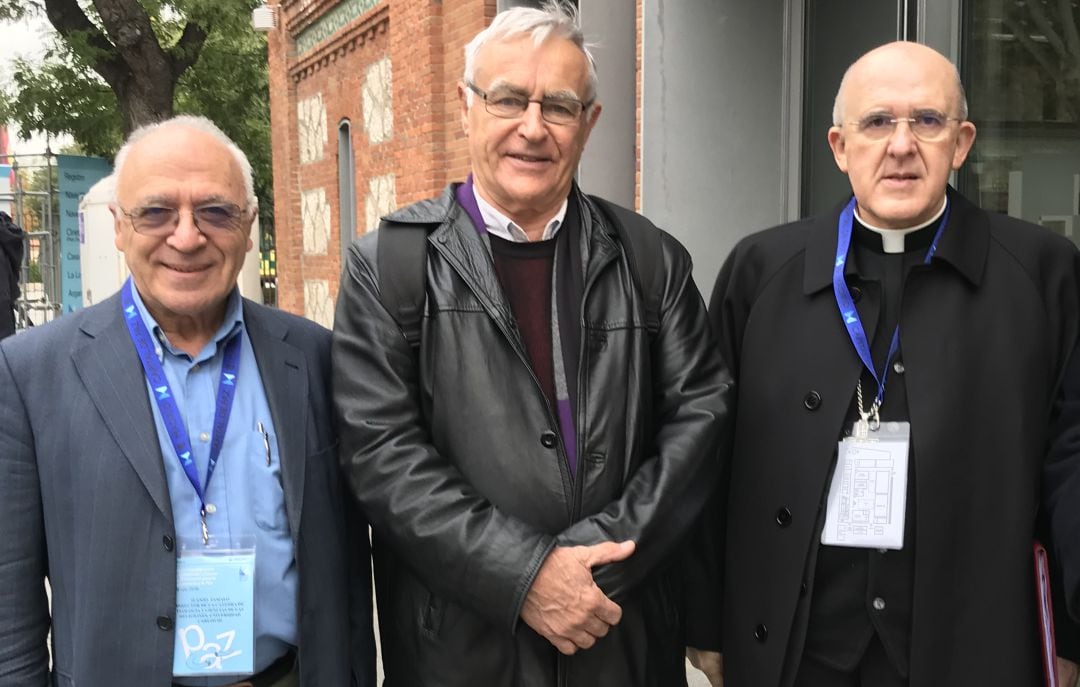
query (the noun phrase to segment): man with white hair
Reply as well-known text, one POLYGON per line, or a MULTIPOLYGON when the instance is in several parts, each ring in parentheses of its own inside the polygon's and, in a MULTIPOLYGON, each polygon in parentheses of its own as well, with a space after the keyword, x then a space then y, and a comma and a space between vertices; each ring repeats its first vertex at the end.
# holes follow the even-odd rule
POLYGON ((116 157, 115 241, 132 275, 115 297, 6 341, 0 347, 0 686, 166 687, 375 685, 366 527, 354 521, 356 537, 347 537, 345 497, 338 476, 328 386, 330 333, 312 322, 241 299, 236 285, 256 211, 250 165, 242 152, 208 119, 183 116, 136 130, 116 157), (51 613, 44 586, 46 577, 51 587, 51 613), (51 666, 46 636, 52 631, 51 666))
POLYGON ((957 71, 946 58, 926 46, 900 41, 874 49, 850 66, 840 86, 828 142, 854 193, 828 214, 754 234, 737 244, 717 279, 709 311, 740 389, 726 518, 714 523, 713 543, 724 549, 723 590, 706 580, 699 590, 723 596, 695 607, 708 617, 691 623, 691 646, 723 650, 723 664, 706 660, 716 684, 762 687, 1036 685, 1044 681, 1033 557, 1042 463, 1052 438, 1060 383, 1080 330, 1080 262, 1075 244, 1036 225, 982 211, 948 185, 949 174, 963 164, 975 138, 957 71))
POLYGON ((504 687, 668 687, 685 683, 680 599, 672 557, 719 477, 718 445, 728 414, 729 379, 711 342, 704 305, 691 277, 691 262, 683 247, 639 216, 583 194, 572 179, 599 111, 595 70, 575 18, 556 4, 542 9, 517 8, 501 14, 466 47, 466 68, 458 89, 472 172, 465 183, 450 185, 441 197, 414 204, 385 218, 378 232, 361 238, 350 250, 338 300, 332 358, 342 457, 350 485, 372 523, 381 637, 387 684, 504 687), (386 299, 412 276, 419 301, 415 333, 386 299), (393 252, 390 244, 403 236, 418 237, 413 251, 393 252), (628 241, 641 239, 654 247, 632 258, 628 241), (650 317, 649 299, 656 298, 655 323, 650 317))

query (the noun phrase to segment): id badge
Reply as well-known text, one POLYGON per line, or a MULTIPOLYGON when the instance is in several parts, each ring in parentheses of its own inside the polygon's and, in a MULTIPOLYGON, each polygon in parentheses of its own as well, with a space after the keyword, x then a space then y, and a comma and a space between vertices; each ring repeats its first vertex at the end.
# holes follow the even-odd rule
POLYGON ((201 540, 180 540, 177 568, 177 610, 173 670, 173 676, 248 675, 254 673, 254 600, 255 536, 246 536, 223 541, 212 537, 205 546, 201 540))
POLYGON ((827 500, 825 523, 820 542, 826 545, 900 550, 903 546, 910 438, 910 424, 906 422, 882 422, 878 429, 866 432, 855 426, 851 436, 839 441, 837 462, 827 500))

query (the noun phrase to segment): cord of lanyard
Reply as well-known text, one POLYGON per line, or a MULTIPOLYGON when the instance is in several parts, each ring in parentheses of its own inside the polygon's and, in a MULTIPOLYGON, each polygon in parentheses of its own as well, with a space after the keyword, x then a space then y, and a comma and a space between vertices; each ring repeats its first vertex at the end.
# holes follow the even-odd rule
MULTIPOLYGON (((836 258, 833 273, 833 289, 842 320, 860 359, 877 384, 877 394, 869 409, 864 408, 860 378, 857 384, 858 411, 862 422, 876 430, 880 425, 879 411, 883 401, 886 378, 889 364, 899 349, 899 321, 893 332, 880 377, 873 363, 869 343, 862 323, 844 276, 853 230, 853 219, 857 200, 853 197, 841 212, 838 222, 836 258)), ((937 246, 949 218, 950 207, 947 203, 923 262, 924 265, 929 264, 937 250, 937 246)))
POLYGON ((190 439, 161 362, 158 358, 151 335, 141 317, 133 297, 133 284, 129 277, 122 290, 121 297, 124 317, 129 333, 140 359, 144 373, 151 387, 152 393, 176 456, 199 499, 203 545, 209 544, 209 532, 206 519, 207 507, 205 495, 220 455, 235 395, 240 353, 242 330, 235 333, 226 345, 216 397, 213 430, 205 484, 200 484, 198 471, 192 456, 190 439))

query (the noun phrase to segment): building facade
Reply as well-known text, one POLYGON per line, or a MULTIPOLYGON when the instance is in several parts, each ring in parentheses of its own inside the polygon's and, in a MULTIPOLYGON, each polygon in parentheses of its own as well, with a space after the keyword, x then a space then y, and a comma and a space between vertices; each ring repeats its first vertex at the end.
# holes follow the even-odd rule
MULTIPOLYGON (((845 66, 871 47, 895 39, 917 40, 938 49, 959 64, 979 136, 966 167, 954 180, 960 190, 986 208, 1019 216, 1080 240, 1080 9, 1076 0, 771 0, 578 0, 583 26, 596 47, 603 112, 582 160, 578 178, 587 190, 637 208, 682 240, 695 258, 697 284, 707 294, 724 258, 739 238, 758 229, 828 209, 848 192, 846 179, 836 170, 826 140, 834 95, 845 66)), ((455 88, 464 68, 463 46, 501 10, 512 5, 536 5, 538 0, 271 0, 278 22, 268 36, 279 306, 330 326, 344 250, 354 236, 377 227, 378 217, 397 207, 437 194, 447 182, 464 179, 469 167, 455 88)))

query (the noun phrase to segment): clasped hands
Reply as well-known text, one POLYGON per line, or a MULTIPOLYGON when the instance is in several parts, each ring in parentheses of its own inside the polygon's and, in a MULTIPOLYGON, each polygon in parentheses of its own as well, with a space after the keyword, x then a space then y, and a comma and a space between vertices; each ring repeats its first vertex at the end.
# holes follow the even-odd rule
POLYGON ((624 560, 634 553, 635 544, 632 540, 619 543, 609 542, 588 546, 555 547, 548 555, 535 578, 522 607, 521 617, 532 629, 545 638, 563 654, 571 655, 580 649, 590 648, 621 620, 622 608, 605 595, 595 583, 592 576, 592 569, 597 566, 624 560))

